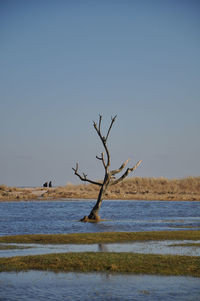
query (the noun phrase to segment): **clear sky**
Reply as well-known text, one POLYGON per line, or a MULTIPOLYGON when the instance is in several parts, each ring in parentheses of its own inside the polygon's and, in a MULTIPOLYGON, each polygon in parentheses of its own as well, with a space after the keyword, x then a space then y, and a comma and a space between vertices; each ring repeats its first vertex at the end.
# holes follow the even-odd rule
POLYGON ((64 185, 69 182, 79 183, 71 168, 79 161, 80 172, 84 172, 92 179, 102 179, 103 171, 101 164, 95 157, 103 151, 102 146, 91 122, 98 119, 98 115, 102 113, 105 129, 109 125, 111 116, 117 115, 108 143, 111 154, 112 168, 118 168, 125 159, 130 158, 130 166, 142 159, 143 163, 135 172, 135 176, 180 178, 188 176, 200 176, 200 1, 190 0, 61 0, 55 1, 47 0, 0 0, 0 184, 16 186, 40 186, 46 181, 52 180, 53 185, 64 185))

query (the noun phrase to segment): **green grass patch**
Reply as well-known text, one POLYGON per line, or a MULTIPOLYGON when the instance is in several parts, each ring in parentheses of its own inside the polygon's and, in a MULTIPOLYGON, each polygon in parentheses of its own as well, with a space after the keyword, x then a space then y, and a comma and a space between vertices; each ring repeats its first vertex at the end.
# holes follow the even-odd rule
POLYGON ((0 259, 0 271, 16 271, 41 270, 59 272, 106 272, 123 273, 168 275, 185 276, 191 276, 200 277, 200 257, 194 256, 162 255, 141 254, 125 253, 105 253, 88 252, 84 253, 76 253, 54 254, 30 256, 3 258, 0 259))
POLYGON ((56 234, 42 234, 24 235, 8 236, 4 236, 0 237, 0 243, 28 243, 51 244, 82 244, 105 243, 126 242, 139 241, 162 240, 200 240, 200 230, 186 230, 184 231, 157 231, 135 232, 112 232, 94 233, 56 234))

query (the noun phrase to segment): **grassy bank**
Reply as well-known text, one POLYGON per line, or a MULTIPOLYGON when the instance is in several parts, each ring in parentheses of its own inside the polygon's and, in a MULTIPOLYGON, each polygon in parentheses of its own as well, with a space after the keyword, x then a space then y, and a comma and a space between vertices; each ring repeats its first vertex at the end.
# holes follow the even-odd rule
POLYGON ((113 232, 91 233, 86 233, 64 234, 42 234, 24 235, 8 236, 4 236, 0 237, 0 243, 28 243, 51 244, 83 244, 104 243, 127 242, 137 241, 160 240, 200 240, 200 231, 194 231, 188 230, 186 231, 158 231, 136 232, 113 232))
MULTIPOLYGON (((144 254, 122 253, 105 253, 87 252, 85 253, 77 253, 55 254, 28 256, 5 258, 0 258, 0 272, 5 271, 18 271, 37 270, 60 271, 71 272, 75 271, 80 272, 105 272, 128 273, 150 274, 171 275, 183 275, 200 277, 200 257, 196 257, 173 255, 160 255, 144 254)), ((139 241, 158 240, 200 240, 200 231, 157 231, 153 232, 115 232, 95 233, 44 235, 28 235, 8 236, 0 237, 0 243, 29 243, 52 244, 60 243, 65 244, 79 244, 106 243, 139 241)))
MULTIPOLYGON (((143 178, 136 177, 127 179, 120 183, 114 186, 110 186, 104 199, 129 199, 136 200, 134 199, 143 200, 177 200, 200 201, 200 177, 191 177, 180 179, 154 178, 143 178)), ((5 185, 0 185, 0 201, 19 200, 29 200, 33 199, 37 200, 62 199, 97 199, 98 187, 91 184, 86 185, 84 184, 79 185, 67 184, 66 186, 51 188, 44 188, 40 187, 36 188, 21 188, 9 187, 5 185)))
POLYGON ((59 272, 57 271, 70 272, 109 272, 124 273, 147 274, 173 275, 180 276, 191 276, 200 277, 200 257, 161 255, 156 255, 125 253, 96 253, 88 252, 86 253, 76 253, 54 254, 47 255, 27 256, 22 257, 2 258, 0 260, 0 271, 16 271, 39 270, 45 270, 59 272))

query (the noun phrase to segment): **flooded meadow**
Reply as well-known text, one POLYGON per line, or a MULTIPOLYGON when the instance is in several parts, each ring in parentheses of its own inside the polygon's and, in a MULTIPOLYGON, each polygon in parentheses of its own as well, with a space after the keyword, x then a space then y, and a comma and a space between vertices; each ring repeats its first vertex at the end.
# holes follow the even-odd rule
MULTIPOLYGON (((99 223, 82 223, 78 221, 82 216, 88 214, 95 201, 90 200, 49 201, 41 202, 36 201, 8 202, 0 203, 1 216, 0 221, 0 235, 39 234, 76 233, 117 232, 181 230, 200 230, 200 202, 129 201, 104 201, 100 214, 105 220, 99 223)), ((190 277, 149 275, 142 275, 103 273, 59 273, 36 271, 25 272, 0 272, 0 300, 8 301, 21 300, 76 300, 176 300, 198 301, 200 295, 199 278, 190 277)), ((6 257, 52 253, 81 252, 128 252, 148 254, 177 254, 191 256, 200 256, 200 241, 168 241, 156 241, 125 243, 99 244, 84 245, 78 244, 43 245, 37 244, 1 244, 0 257, 6 257), (195 244, 188 246, 188 242, 195 244)))

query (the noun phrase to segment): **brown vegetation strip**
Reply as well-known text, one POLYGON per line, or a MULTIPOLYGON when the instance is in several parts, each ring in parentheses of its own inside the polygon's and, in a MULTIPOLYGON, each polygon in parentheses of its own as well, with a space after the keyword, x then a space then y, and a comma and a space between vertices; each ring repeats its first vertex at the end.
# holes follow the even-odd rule
POLYGON ((200 257, 165 255, 136 254, 130 253, 96 253, 89 252, 85 253, 76 253, 54 254, 31 256, 4 258, 0 259, 0 271, 18 271, 37 270, 60 271, 71 272, 75 271, 90 272, 106 272, 151 274, 170 275, 183 276, 181 275, 200 277, 200 257))
MULTIPOLYGON (((127 179, 120 183, 109 187, 104 199, 139 200, 171 200, 200 201, 200 177, 191 177, 180 179, 154 178, 147 178, 134 177, 127 179)), ((27 200, 47 200, 75 199, 96 199, 98 194, 99 189, 96 185, 88 184, 87 185, 83 184, 79 185, 67 184, 66 186, 49 188, 44 188, 40 187, 36 188, 21 188, 9 187, 5 185, 0 185, 0 201, 27 200)))
POLYGON ((0 243, 28 243, 51 244, 84 244, 103 243, 126 242, 137 241, 160 240, 181 240, 185 239, 190 240, 200 240, 200 230, 187 230, 185 231, 157 231, 135 232, 112 232, 90 233, 86 233, 64 234, 42 234, 24 235, 8 236, 4 236, 0 237, 0 243))

